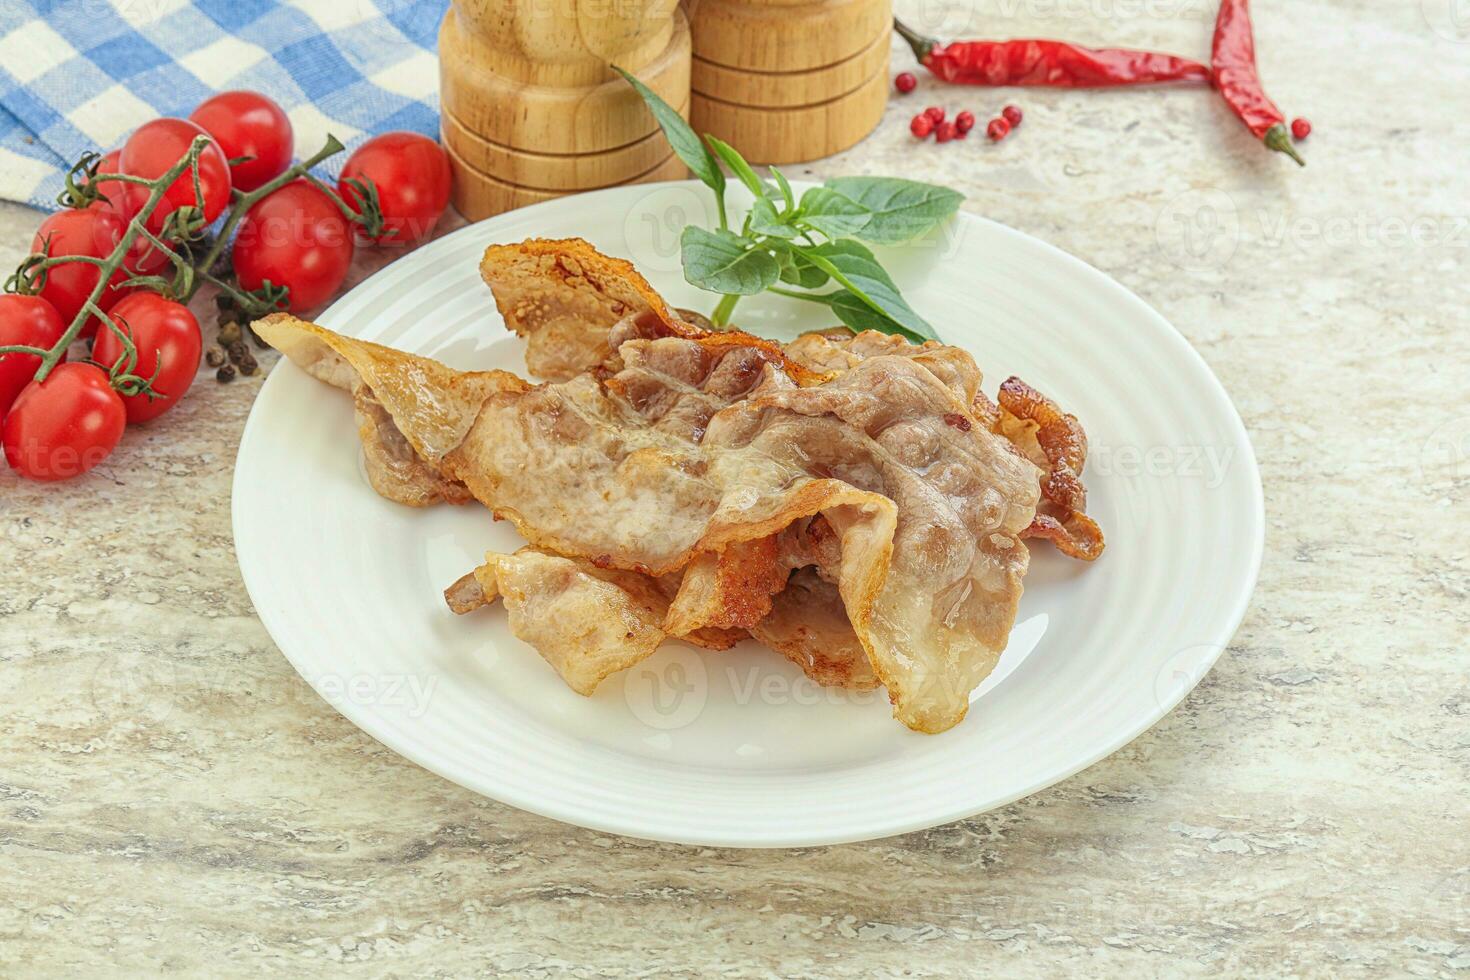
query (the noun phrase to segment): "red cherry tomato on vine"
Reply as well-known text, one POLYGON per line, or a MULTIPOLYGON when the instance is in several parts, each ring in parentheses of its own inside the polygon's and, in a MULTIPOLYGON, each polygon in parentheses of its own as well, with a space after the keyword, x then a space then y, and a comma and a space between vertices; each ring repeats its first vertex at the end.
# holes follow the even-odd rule
POLYGON ((0 438, 7 463, 25 478, 47 481, 69 479, 88 471, 107 457, 120 440, 127 417, 121 397, 111 386, 107 373, 90 363, 64 363, 57 366, 43 382, 30 382, 21 392, 4 421, 0 438))
MULTIPOLYGON (((127 223, 111 209, 96 206, 83 209, 66 209, 48 216, 41 225, 32 243, 32 251, 53 256, 78 256, 103 259, 109 255, 123 236, 127 223)), ((67 262, 50 267, 45 273, 45 284, 38 294, 53 305, 64 321, 69 324, 81 310, 99 278, 100 270, 94 265, 83 262, 67 262)), ((130 277, 125 269, 119 268, 109 280, 109 286, 102 292, 97 305, 105 312, 128 291, 118 285, 130 277)), ((82 332, 83 337, 89 336, 96 330, 96 320, 93 316, 82 332)))
POLYGON ((233 262, 239 286, 252 291, 261 287, 266 280, 290 289, 286 307, 295 313, 314 308, 331 298, 345 279, 354 253, 353 226, 328 194, 300 178, 267 195, 250 208, 241 222, 233 250, 233 262))
POLYGON ((428 237, 448 204, 451 176, 447 153, 433 140, 413 132, 390 132, 372 138, 354 152, 342 170, 339 181, 339 193, 353 208, 361 208, 360 194, 346 182, 351 178, 368 178, 376 185, 384 221, 384 231, 376 240, 381 243, 412 243, 428 237))
MULTIPOLYGON (((129 373, 152 380, 153 399, 142 393, 122 396, 129 424, 143 422, 159 416, 175 405, 192 384, 198 369, 202 350, 202 336, 197 320, 186 306, 151 292, 137 292, 123 298, 108 314, 129 336, 136 348, 137 360, 129 373)), ((125 351, 122 343, 110 328, 99 331, 91 358, 110 369, 125 359, 125 351)))
MULTIPOLYGON (((187 152, 194 138, 208 134, 194 122, 173 118, 162 118, 150 121, 137 129, 124 145, 119 160, 120 172, 148 179, 156 179, 173 167, 187 152)), ((206 222, 211 222, 221 214, 229 202, 232 187, 227 158, 212 138, 199 157, 199 173, 202 201, 196 201, 191 173, 187 169, 169 187, 146 223, 148 230, 158 235, 168 216, 181 207, 197 206, 202 208, 206 222)), ((148 199, 149 192, 139 184, 123 184, 122 205, 126 214, 136 215, 148 199)))
MULTIPOLYGON (((0 298, 0 346, 21 345, 50 349, 65 332, 66 324, 52 304, 38 296, 3 294, 0 298)), ((0 355, 0 418, 4 417, 20 392, 32 379, 41 362, 37 355, 13 354, 0 355)))
POLYGON ((262 94, 251 91, 226 91, 206 100, 188 118, 212 135, 228 161, 248 156, 252 159, 229 166, 233 186, 242 191, 252 191, 284 172, 291 164, 294 143, 293 130, 290 120, 278 104, 262 94))

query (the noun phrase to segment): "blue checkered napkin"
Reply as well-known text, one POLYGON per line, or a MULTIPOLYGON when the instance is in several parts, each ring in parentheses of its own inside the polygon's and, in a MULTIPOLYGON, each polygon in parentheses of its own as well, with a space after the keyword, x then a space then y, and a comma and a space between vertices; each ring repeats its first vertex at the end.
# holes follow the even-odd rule
MULTIPOLYGON (((438 138, 436 35, 449 0, 0 0, 0 197, 53 209, 65 167, 85 151, 113 149, 138 125, 156 116, 185 116, 210 94, 227 89, 256 89, 278 100, 293 121, 298 159, 316 152, 330 131, 351 148, 380 131, 413 130, 438 138)), ((345 154, 327 164, 340 166, 345 154)))

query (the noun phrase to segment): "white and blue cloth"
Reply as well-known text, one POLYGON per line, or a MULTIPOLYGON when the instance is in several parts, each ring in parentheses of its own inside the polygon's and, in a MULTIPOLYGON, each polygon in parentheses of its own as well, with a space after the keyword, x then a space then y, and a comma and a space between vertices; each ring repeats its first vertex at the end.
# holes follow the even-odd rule
MULTIPOLYGON (((279 102, 293 121, 298 159, 318 151, 329 131, 352 148, 376 133, 408 129, 438 138, 436 37, 449 0, 0 0, 0 197, 54 210, 66 168, 85 151, 115 149, 135 127, 156 116, 187 116, 197 104, 216 92, 232 89, 257 89, 279 102)), ((345 154, 324 165, 330 171, 347 159, 345 154)))

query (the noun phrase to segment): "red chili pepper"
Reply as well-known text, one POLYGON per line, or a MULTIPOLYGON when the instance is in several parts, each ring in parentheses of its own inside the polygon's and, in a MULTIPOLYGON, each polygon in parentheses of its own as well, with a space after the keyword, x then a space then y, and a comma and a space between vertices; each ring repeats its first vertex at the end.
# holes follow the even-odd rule
POLYGON ((919 62, 944 81, 964 84, 998 86, 1101 87, 1181 81, 1209 83, 1211 70, 1205 65, 1173 55, 1129 49, 1096 49, 1054 40, 963 41, 944 44, 918 34, 895 19, 895 30, 908 42, 919 62))
POLYGON ((1301 166, 1306 164, 1294 146, 1285 123, 1285 116, 1265 93, 1258 74, 1248 0, 1222 0, 1217 19, 1213 44, 1212 59, 1216 86, 1232 109, 1254 135, 1270 149, 1287 154, 1301 166))

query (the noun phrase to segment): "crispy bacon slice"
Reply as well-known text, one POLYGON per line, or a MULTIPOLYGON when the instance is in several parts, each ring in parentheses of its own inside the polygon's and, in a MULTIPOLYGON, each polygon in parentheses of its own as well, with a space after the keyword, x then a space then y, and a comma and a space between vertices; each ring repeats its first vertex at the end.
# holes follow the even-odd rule
POLYGON ((1092 562, 1102 554, 1105 539, 1098 524, 1086 515, 1086 490, 1081 477, 1087 454, 1086 435, 1076 417, 1063 411, 1055 402, 1016 377, 1010 377, 1000 386, 998 399, 1001 416, 997 424, 998 430, 1025 452, 1042 470, 1042 501, 1032 525, 1023 532, 1023 537, 1048 539, 1067 556, 1092 562))
POLYGON ((668 635, 662 627, 669 601, 646 575, 611 569, 526 547, 511 555, 487 555, 487 562, 472 573, 485 603, 500 598, 506 608, 512 633, 535 648, 572 689, 588 697, 608 675, 632 666, 652 654, 668 635))
POLYGON ((802 669, 810 679, 822 685, 869 691, 880 685, 871 663, 847 615, 838 587, 822 578, 815 567, 807 566, 794 572, 783 590, 775 596, 771 610, 751 631, 751 635, 765 645, 782 654, 802 669))
POLYGON ((424 506, 443 501, 459 503, 474 499, 462 482, 451 477, 440 464, 445 454, 461 443, 480 405, 495 393, 524 391, 531 386, 507 371, 457 372, 427 358, 416 358, 374 343, 351 341, 351 360, 333 345, 321 342, 314 330, 285 329, 276 334, 278 349, 311 376, 352 393, 369 481, 376 491, 388 499, 411 506, 424 506))
MULTIPOLYGON (((925 364, 967 403, 973 420, 1004 437, 1041 471, 1043 501, 1037 516, 1022 537, 1048 539, 1065 555, 1090 562, 1100 555, 1105 544, 1101 529, 1085 512, 1086 493, 1080 477, 1086 460, 1086 435, 1077 419, 1021 380, 1012 376, 1001 387, 998 404, 979 388, 980 375, 965 353, 932 341, 917 346, 900 337, 868 331, 855 335, 841 329, 808 333, 785 346, 788 355, 814 371, 844 372, 869 357, 884 354, 906 356, 925 364)), ((956 416, 956 425, 965 421, 956 416)))
POLYGON ((662 299, 628 262, 603 256, 584 241, 532 239, 520 243, 488 247, 480 265, 482 278, 493 288, 496 304, 507 326, 527 340, 527 367, 533 376, 550 380, 566 380, 603 363, 612 355, 607 338, 612 327, 626 316, 647 312, 671 335, 682 330, 662 299))
MULTIPOLYGON (((666 626, 671 598, 678 588, 677 575, 671 592, 662 581, 634 572, 599 567, 596 563, 552 554, 527 546, 510 555, 489 553, 485 563, 452 584, 444 593, 447 604, 457 614, 465 614, 501 600, 508 611, 508 623, 514 635, 533 646, 573 690, 589 696, 606 677, 646 659, 670 634, 666 626)), ((728 649, 746 635, 742 630, 702 628, 680 637, 698 646, 715 651, 728 649)))
POLYGON ((777 536, 773 534, 765 537, 738 542, 717 553, 699 555, 685 566, 683 580, 665 619, 668 633, 681 636, 708 627, 724 630, 749 629, 760 623, 771 609, 772 597, 785 587, 789 570, 779 561, 777 536))
POLYGON ((819 383, 823 376, 791 361, 778 344, 737 331, 715 332, 707 329, 707 321, 696 315, 689 321, 676 314, 628 261, 605 256, 581 239, 530 239, 514 244, 489 246, 480 263, 481 277, 491 289, 506 327, 527 340, 527 368, 534 377, 555 381, 565 381, 582 373, 611 365, 622 341, 635 338, 680 337, 702 340, 711 350, 735 347, 757 351, 801 384, 819 383))
MULTIPOLYGON (((465 377, 426 359, 364 344, 281 314, 257 323, 259 334, 300 364, 333 364, 318 375, 349 389, 369 387, 427 468, 513 522, 539 550, 613 571, 659 576, 684 570, 698 558, 779 534, 794 523, 821 514, 838 540, 834 567, 823 570, 836 587, 851 627, 904 723, 920 731, 941 732, 964 718, 970 692, 994 666, 1012 625, 1028 554, 1018 535, 1031 523, 1038 494, 1035 471, 982 426, 963 429, 944 420, 967 409, 956 391, 915 358, 875 355, 827 384, 804 388, 751 347, 676 337, 629 341, 618 350, 625 367, 602 384, 589 373, 534 388, 497 372, 465 377), (705 417, 711 390, 725 383, 749 393, 705 417), (762 361, 760 380, 750 388, 749 358, 762 361), (662 392, 647 384, 652 375, 666 378, 662 392)), ((680 630, 747 621, 722 615, 704 623, 696 615, 680 630)), ((587 582, 590 597, 607 592, 587 582)))

